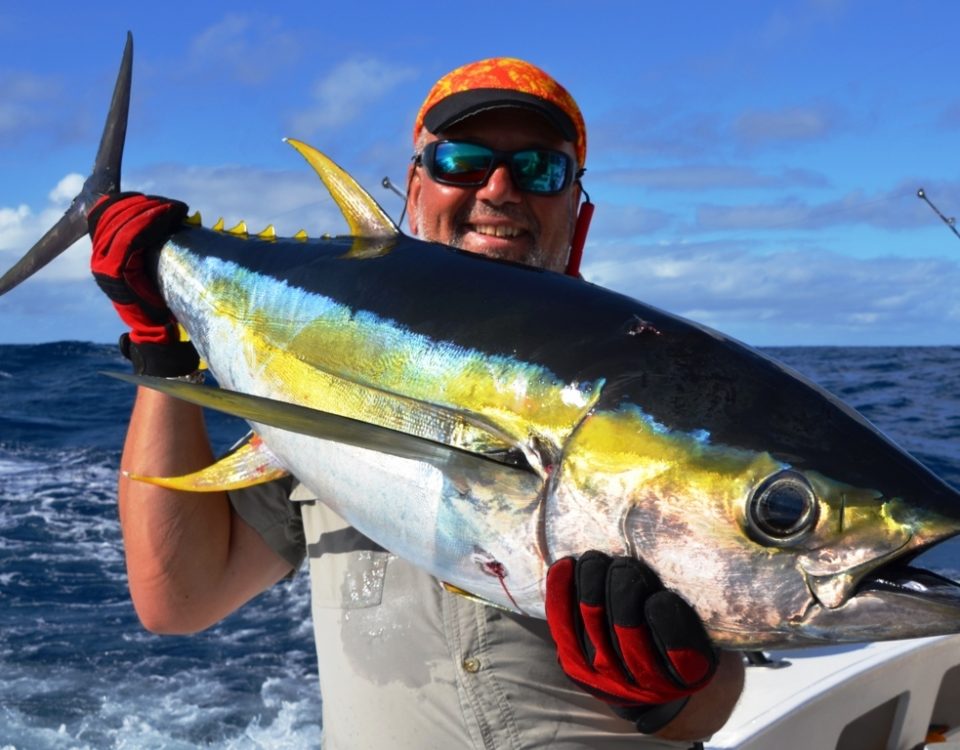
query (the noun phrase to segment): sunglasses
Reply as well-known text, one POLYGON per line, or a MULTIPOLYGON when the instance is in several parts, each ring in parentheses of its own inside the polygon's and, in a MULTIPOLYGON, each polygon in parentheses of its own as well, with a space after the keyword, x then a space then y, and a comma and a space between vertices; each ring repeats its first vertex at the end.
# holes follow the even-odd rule
POLYGON ((545 148, 531 148, 514 151, 501 151, 471 142, 443 140, 430 142, 414 159, 415 163, 423 165, 429 177, 437 183, 459 187, 482 187, 500 164, 507 164, 513 184, 521 191, 544 196, 555 195, 567 188, 576 175, 572 159, 567 153, 545 148))

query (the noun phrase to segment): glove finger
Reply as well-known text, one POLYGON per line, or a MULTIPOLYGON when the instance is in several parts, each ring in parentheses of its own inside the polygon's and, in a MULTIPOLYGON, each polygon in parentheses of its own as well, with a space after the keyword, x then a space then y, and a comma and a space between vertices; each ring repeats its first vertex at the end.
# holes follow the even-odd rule
POLYGON ((557 561, 549 567, 546 580, 546 595, 545 606, 547 622, 558 651, 558 657, 561 665, 566 672, 575 677, 581 677, 589 672, 589 667, 582 649, 582 628, 576 596, 575 575, 575 558, 568 557, 557 561))
POLYGON ((609 609, 610 638, 618 659, 631 683, 645 686, 655 690, 674 689, 670 675, 664 673, 661 666, 661 659, 648 625, 645 605, 651 595, 663 590, 662 584, 654 572, 643 562, 634 558, 620 557, 612 563, 608 572, 606 584, 606 597, 609 609))
POLYGON ((711 679, 717 667, 717 655, 698 615, 686 601, 674 592, 665 590, 650 596, 645 605, 646 617, 654 644, 664 665, 678 686, 693 689, 701 687, 711 679))
POLYGON ((589 662, 597 673, 620 683, 629 683, 633 678, 623 670, 624 665, 619 653, 611 626, 610 600, 608 596, 608 580, 610 569, 618 563, 607 555, 596 551, 584 553, 577 563, 577 590, 580 614, 584 624, 582 646, 589 662))

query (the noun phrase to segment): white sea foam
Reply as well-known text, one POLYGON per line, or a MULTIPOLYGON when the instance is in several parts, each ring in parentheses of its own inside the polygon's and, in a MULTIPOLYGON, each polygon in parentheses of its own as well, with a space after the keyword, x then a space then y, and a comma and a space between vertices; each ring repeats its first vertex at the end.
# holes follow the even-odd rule
POLYGON ((15 667, 0 686, 0 747, 11 747, 17 750, 100 750, 104 748, 127 748, 167 750, 202 747, 218 750, 256 748, 284 748, 314 750, 320 746, 319 700, 315 682, 305 691, 304 675, 269 677, 258 689, 242 693, 220 680, 214 668, 200 667, 160 677, 139 666, 121 678, 101 670, 88 673, 82 670, 47 668, 41 681, 40 674, 28 674, 15 667), (249 711, 246 717, 236 710, 239 703, 249 711))

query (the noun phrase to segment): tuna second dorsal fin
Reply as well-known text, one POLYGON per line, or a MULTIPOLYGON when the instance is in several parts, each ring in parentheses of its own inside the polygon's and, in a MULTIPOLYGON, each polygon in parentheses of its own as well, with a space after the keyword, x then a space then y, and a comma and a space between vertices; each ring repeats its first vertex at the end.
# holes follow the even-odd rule
POLYGON ((358 237, 379 238, 395 237, 401 231, 374 199, 344 170, 323 154, 307 144, 290 138, 284 140, 298 151, 317 173, 340 209, 348 225, 351 235, 358 237))

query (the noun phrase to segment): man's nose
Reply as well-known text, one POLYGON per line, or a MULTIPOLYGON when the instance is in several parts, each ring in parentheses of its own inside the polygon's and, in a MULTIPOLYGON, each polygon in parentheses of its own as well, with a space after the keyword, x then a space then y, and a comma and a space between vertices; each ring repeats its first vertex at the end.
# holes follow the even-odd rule
POLYGON ((487 181, 477 192, 477 198, 481 199, 494 205, 500 205, 506 203, 516 203, 521 201, 521 193, 514 183, 507 164, 498 164, 491 173, 487 181))

